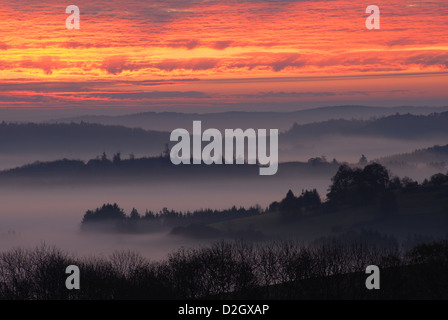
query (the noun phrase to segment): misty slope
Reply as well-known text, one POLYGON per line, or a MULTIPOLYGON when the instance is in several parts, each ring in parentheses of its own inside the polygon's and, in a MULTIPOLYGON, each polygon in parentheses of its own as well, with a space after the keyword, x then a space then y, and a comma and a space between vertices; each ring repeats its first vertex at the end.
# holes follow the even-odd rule
POLYGON ((325 107, 289 112, 232 112, 210 113, 199 114, 195 113, 158 112, 148 112, 118 116, 87 116, 58 119, 54 122, 79 122, 83 121, 91 123, 99 123, 109 125, 121 125, 131 127, 139 127, 146 129, 165 131, 171 131, 177 128, 190 128, 193 120, 202 120, 204 126, 220 129, 233 128, 276 128, 282 131, 288 129, 295 123, 302 124, 311 122, 324 121, 332 119, 360 119, 367 120, 373 117, 392 115, 396 113, 409 113, 417 115, 427 115, 436 112, 448 111, 448 107, 437 108, 435 107, 400 107, 390 108, 358 106, 336 106, 334 107, 325 107))
POLYGON ((402 115, 397 114, 369 121, 363 120, 346 120, 342 119, 311 123, 302 125, 296 124, 281 136, 288 141, 305 138, 315 138, 324 136, 337 134, 345 136, 373 136, 400 139, 412 139, 436 136, 446 136, 448 139, 448 112, 442 113, 437 113, 424 116, 407 114, 402 115))
POLYGON ((430 148, 420 149, 413 151, 414 152, 400 154, 379 158, 378 161, 382 163, 386 164, 417 163, 429 163, 436 164, 440 162, 448 162, 448 143, 447 145, 441 146, 436 145, 436 146, 430 148))
MULTIPOLYGON (((102 158, 92 159, 88 161, 64 159, 53 161, 38 161, 11 169, 0 171, 0 185, 15 184, 21 185, 28 184, 97 184, 142 184, 173 182, 180 183, 191 181, 223 180, 234 181, 250 180, 264 182, 281 181, 295 179, 332 177, 341 163, 333 161, 329 162, 319 157, 311 158, 305 162, 296 161, 290 162, 280 162, 277 174, 269 177, 259 176, 258 166, 252 165, 221 166, 217 165, 189 165, 177 166, 173 165, 168 157, 159 156, 155 157, 131 158, 125 156, 116 159, 102 158)), ((411 176, 415 179, 420 179, 441 172, 446 172, 448 160, 448 145, 442 146, 436 146, 411 152, 375 159, 374 161, 387 166, 393 174, 398 174, 402 176, 411 176)))
POLYGON ((328 178, 335 173, 338 167, 338 163, 324 163, 316 164, 299 162, 289 163, 280 163, 277 174, 273 176, 260 176, 258 165, 181 165, 177 166, 171 163, 170 159, 165 157, 150 157, 148 158, 122 159, 118 160, 100 159, 94 159, 87 161, 64 159, 53 161, 43 162, 37 161, 30 164, 11 169, 0 171, 0 185, 68 185, 72 184, 101 185, 141 184, 180 183, 189 185, 206 181, 245 181, 249 180, 271 182, 285 179, 311 177, 315 178, 322 177, 328 178))
MULTIPOLYGON (((407 114, 403 115, 398 114, 373 120, 332 120, 301 125, 297 124, 279 136, 279 162, 294 161, 306 161, 310 158, 325 155, 330 159, 335 158, 340 161, 357 161, 363 152, 370 159, 378 158, 393 154, 446 143, 448 136, 448 112, 419 116, 407 114), (372 138, 376 139, 376 146, 372 142, 372 138), (342 141, 345 145, 341 146, 342 141)), ((125 158, 132 153, 139 157, 160 155, 166 143, 174 144, 170 139, 170 132, 149 131, 138 128, 129 128, 122 126, 112 126, 82 122, 78 123, 45 124, 27 123, 20 124, 1 122, 0 127, 0 154, 1 168, 5 169, 33 162, 37 160, 46 161, 64 158, 77 159, 87 159, 98 156, 105 152, 110 157, 119 151, 125 158)), ((185 128, 192 133, 192 123, 185 128)), ((202 130, 209 126, 202 125, 202 130)), ((239 126, 233 125, 229 127, 237 128, 239 126)))
POLYGON ((250 217, 239 218, 223 223, 221 222, 209 225, 216 229, 234 232, 250 229, 271 236, 287 236, 304 241, 309 241, 321 236, 334 235, 340 233, 367 230, 375 230, 385 234, 393 235, 400 239, 416 234, 432 236, 445 236, 448 229, 448 183, 437 187, 429 186, 421 188, 411 188, 395 191, 398 212, 384 216, 379 215, 379 208, 373 205, 355 206, 347 206, 342 210, 332 213, 314 213, 304 216, 297 215, 294 219, 285 220, 284 215, 280 212, 269 213, 250 217))

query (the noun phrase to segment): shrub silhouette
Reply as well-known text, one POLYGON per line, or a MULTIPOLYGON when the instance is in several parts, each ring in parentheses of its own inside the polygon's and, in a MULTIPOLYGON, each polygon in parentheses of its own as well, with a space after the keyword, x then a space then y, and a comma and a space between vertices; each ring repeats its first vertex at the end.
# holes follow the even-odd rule
POLYGON ((208 247, 178 249, 170 254, 164 261, 152 262, 138 254, 130 251, 115 252, 108 257, 95 257, 81 258, 71 256, 55 248, 44 246, 33 249, 13 249, 0 254, 0 299, 159 299, 202 299, 206 298, 239 299, 357 298, 435 298, 442 299, 448 297, 448 278, 446 274, 448 251, 447 240, 417 246, 406 252, 400 252, 398 244, 394 239, 370 232, 348 233, 339 237, 322 238, 311 244, 306 245, 291 241, 274 241, 255 243, 236 241, 220 241, 208 247), (381 268, 382 290, 367 291, 364 285, 366 265, 375 264, 381 268), (78 265, 81 273, 81 290, 66 290, 65 285, 65 268, 71 264, 78 265))

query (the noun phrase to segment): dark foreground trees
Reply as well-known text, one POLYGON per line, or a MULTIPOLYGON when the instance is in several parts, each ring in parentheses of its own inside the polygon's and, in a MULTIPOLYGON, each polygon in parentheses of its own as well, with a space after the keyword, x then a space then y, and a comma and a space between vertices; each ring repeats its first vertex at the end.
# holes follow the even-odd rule
POLYGON ((395 240, 372 233, 360 234, 348 234, 341 237, 326 238, 309 245, 288 241, 275 241, 256 243, 220 241, 208 247, 176 250, 161 262, 152 262, 136 253, 128 251, 116 252, 107 258, 101 257, 80 258, 71 256, 57 249, 44 246, 34 249, 16 249, 0 253, 0 299, 183 299, 206 298, 239 299, 257 298, 262 299, 334 299, 343 298, 366 299, 373 298, 396 299, 421 298, 448 299, 448 240, 417 246, 406 252, 401 253, 395 240), (371 264, 379 265, 381 272, 381 290, 368 291, 365 287, 365 267, 371 264), (73 263, 81 269, 81 290, 67 290, 65 286, 65 268, 73 263))

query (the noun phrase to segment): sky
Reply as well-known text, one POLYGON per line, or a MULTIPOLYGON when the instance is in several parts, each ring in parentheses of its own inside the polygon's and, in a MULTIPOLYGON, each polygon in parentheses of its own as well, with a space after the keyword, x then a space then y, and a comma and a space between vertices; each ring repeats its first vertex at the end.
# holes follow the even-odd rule
POLYGON ((237 110, 284 111, 331 105, 354 104, 381 106, 447 106, 448 90, 448 0, 403 0, 335 1, 293 0, 286 1, 266 0, 195 0, 107 0, 76 0, 70 3, 59 0, 1 0, 0 5, 0 109, 50 109, 77 108, 85 110, 180 110, 237 110), (73 3, 80 8, 80 29, 67 30, 65 8, 73 3), (367 18, 366 7, 373 4, 380 8, 380 30, 367 30, 365 23, 367 18))

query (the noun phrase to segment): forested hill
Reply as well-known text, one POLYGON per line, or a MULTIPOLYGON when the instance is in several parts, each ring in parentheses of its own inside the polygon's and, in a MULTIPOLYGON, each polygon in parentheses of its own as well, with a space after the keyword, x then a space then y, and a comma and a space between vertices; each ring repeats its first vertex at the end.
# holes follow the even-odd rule
POLYGON ((378 161, 385 164, 391 164, 414 163, 430 163, 435 164, 439 163, 444 164, 448 163, 448 143, 447 145, 441 146, 437 145, 432 147, 423 149, 419 149, 409 153, 398 154, 380 158, 378 161))
POLYGON ((97 124, 86 123, 50 124, 22 123, 10 123, 2 122, 0 125, 0 154, 39 154, 86 153, 91 152, 98 153, 104 151, 110 153, 119 151, 123 153, 140 153, 161 152, 165 143, 169 142, 169 133, 117 126, 108 126, 97 124))
POLYGON ((278 172, 275 176, 259 176, 259 165, 208 165, 204 164, 198 165, 174 165, 166 152, 162 155, 155 157, 130 158, 127 156, 122 158, 120 152, 110 156, 104 153, 99 157, 86 161, 71 159, 65 159, 44 162, 36 161, 30 164, 6 170, 0 171, 0 185, 53 185, 78 183, 82 184, 139 183, 146 183, 174 181, 190 181, 187 179, 202 180, 231 179, 262 179, 269 177, 276 179, 290 178, 294 176, 300 177, 309 176, 330 176, 338 169, 338 162, 317 162, 315 158, 307 162, 300 162, 280 163, 278 172))
POLYGON ((301 125, 296 124, 289 130, 281 136, 288 140, 293 140, 306 137, 315 137, 338 134, 348 136, 372 136, 403 139, 412 139, 436 136, 446 136, 448 139, 448 112, 431 114, 426 116, 406 114, 402 115, 398 114, 367 121, 363 120, 346 120, 342 119, 336 120, 332 120, 301 125))
POLYGON ((294 123, 303 124, 314 122, 327 121, 333 119, 347 119, 368 120, 374 117, 382 117, 397 114, 429 115, 431 113, 448 111, 448 107, 411 107, 407 106, 399 107, 371 107, 355 105, 322 107, 288 112, 250 112, 234 111, 210 113, 191 113, 169 112, 145 112, 125 115, 115 116, 96 115, 65 118, 54 120, 54 122, 83 122, 99 123, 107 125, 121 125, 161 131, 170 131, 176 128, 182 128, 189 127, 193 120, 201 120, 212 128, 216 128, 220 130, 233 127, 236 128, 278 128, 281 132, 289 129, 294 123))
MULTIPOLYGON (((0 127, 0 154, 43 154, 50 155, 99 153, 104 151, 108 153, 120 152, 124 154, 138 153, 149 155, 160 154, 165 144, 170 141, 170 132, 151 131, 138 128, 131 128, 115 125, 106 125, 87 123, 38 124, 34 123, 9 123, 1 122, 0 127)), ((405 139, 421 138, 435 136, 448 137, 448 112, 421 116, 408 114, 404 115, 394 115, 373 120, 332 120, 301 125, 295 125, 279 137, 279 144, 297 141, 304 139, 337 134, 351 136, 372 136, 405 139)), ((202 130, 209 128, 211 124, 204 122, 202 130)), ((238 128, 235 124, 228 122, 228 128, 238 128)), ((191 132, 192 128, 192 122, 184 128, 191 132)))

